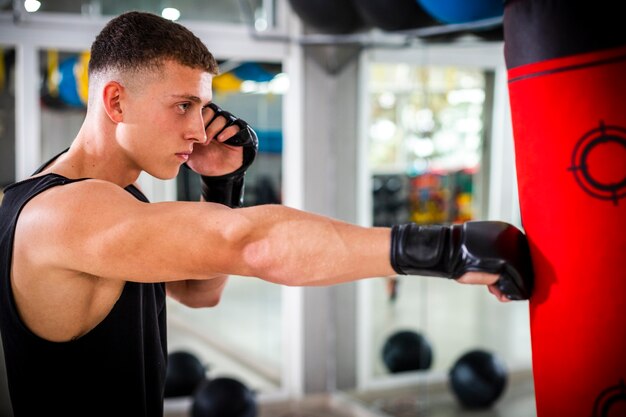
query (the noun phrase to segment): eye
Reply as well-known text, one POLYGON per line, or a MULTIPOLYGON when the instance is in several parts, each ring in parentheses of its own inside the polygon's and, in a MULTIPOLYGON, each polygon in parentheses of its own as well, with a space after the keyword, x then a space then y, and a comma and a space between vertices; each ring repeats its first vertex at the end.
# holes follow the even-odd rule
POLYGON ((183 103, 177 104, 177 107, 182 111, 180 112, 185 113, 189 108, 191 104, 188 102, 183 103))

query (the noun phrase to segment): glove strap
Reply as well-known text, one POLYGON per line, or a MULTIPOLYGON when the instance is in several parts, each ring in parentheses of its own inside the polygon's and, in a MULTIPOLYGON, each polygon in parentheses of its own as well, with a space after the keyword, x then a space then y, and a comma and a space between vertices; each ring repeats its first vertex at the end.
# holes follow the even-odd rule
POLYGON ((422 226, 412 223, 393 225, 391 232, 391 246, 390 261, 393 268, 398 274, 407 275, 421 275, 450 277, 448 257, 450 250, 449 240, 451 233, 450 227, 435 225, 428 225, 422 226))

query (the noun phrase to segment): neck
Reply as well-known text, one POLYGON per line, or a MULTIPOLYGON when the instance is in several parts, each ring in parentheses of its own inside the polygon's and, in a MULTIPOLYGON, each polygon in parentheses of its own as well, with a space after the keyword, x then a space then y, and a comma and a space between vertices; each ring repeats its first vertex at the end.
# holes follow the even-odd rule
POLYGON ((88 178, 99 179, 114 183, 120 186, 125 187, 136 182, 142 170, 131 160, 115 139, 115 126, 99 123, 92 123, 89 114, 68 151, 51 164, 45 171, 55 172, 70 178, 88 178))

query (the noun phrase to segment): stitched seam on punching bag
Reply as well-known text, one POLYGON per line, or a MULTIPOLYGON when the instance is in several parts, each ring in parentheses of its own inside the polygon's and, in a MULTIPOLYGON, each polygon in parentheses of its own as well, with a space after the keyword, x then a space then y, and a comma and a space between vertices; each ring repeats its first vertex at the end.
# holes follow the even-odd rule
POLYGON ((519 81, 540 76, 548 75, 556 73, 575 70, 590 67, 610 64, 620 62, 626 60, 626 54, 620 56, 614 57, 607 59, 581 64, 567 66, 549 70, 542 71, 530 74, 520 76, 513 78, 508 81, 509 84, 519 81))

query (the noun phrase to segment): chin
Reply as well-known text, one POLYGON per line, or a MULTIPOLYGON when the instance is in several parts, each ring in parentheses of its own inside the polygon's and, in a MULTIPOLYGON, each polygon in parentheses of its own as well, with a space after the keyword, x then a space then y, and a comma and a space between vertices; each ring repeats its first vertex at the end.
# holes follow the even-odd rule
POLYGON ((169 180, 175 178, 178 174, 180 170, 180 166, 175 167, 177 168, 171 169, 166 169, 160 168, 162 169, 154 170, 150 171, 146 170, 146 173, 158 179, 163 180, 169 180))

